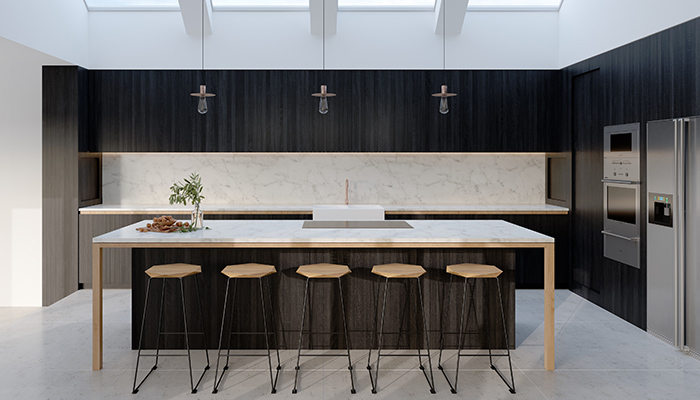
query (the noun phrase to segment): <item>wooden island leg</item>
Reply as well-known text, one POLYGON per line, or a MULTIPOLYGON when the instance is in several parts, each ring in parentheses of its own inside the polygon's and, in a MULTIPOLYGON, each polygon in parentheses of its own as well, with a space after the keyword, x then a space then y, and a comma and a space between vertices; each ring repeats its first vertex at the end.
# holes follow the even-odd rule
POLYGON ((544 245, 544 362, 546 370, 555 370, 555 348, 554 331, 555 309, 555 258, 554 243, 544 245))
POLYGON ((103 248, 98 244, 93 244, 92 248, 93 264, 92 284, 93 302, 92 334, 93 338, 93 371, 101 370, 103 365, 103 283, 102 268, 103 248))

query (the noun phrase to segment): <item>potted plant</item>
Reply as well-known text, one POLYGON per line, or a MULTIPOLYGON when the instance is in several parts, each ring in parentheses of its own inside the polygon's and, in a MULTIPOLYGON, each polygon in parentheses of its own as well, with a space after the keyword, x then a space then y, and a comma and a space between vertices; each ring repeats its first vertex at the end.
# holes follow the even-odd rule
POLYGON ((192 173, 189 178, 184 178, 184 184, 177 182, 170 187, 172 193, 169 198, 169 204, 180 204, 187 205, 188 199, 195 207, 192 216, 191 227, 194 229, 203 229, 203 214, 200 208, 200 203, 205 197, 201 195, 203 188, 200 177, 197 173, 192 173))

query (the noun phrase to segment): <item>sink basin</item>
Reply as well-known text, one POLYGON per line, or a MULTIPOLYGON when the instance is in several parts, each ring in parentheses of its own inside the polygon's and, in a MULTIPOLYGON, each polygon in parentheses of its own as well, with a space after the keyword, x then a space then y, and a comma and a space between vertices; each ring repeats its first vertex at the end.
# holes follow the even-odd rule
POLYGON ((317 205, 313 207, 313 220, 338 221, 349 221, 356 220, 367 221, 384 220, 384 207, 377 205, 317 205))

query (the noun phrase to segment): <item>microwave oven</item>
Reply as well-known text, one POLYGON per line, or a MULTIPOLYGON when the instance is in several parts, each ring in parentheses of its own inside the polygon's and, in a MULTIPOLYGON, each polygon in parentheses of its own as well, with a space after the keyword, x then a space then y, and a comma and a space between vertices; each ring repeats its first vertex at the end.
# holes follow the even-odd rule
POLYGON ((640 123, 629 124, 610 126, 604 127, 604 179, 611 180, 640 182, 640 123))

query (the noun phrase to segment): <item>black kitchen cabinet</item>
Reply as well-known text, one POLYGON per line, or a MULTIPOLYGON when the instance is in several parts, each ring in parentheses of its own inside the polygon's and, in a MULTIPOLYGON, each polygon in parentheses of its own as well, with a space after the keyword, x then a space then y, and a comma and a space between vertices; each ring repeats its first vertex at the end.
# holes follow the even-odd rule
POLYGON ((558 118, 561 106, 559 71, 382 71, 375 70, 333 71, 242 71, 238 70, 188 71, 159 70, 155 71, 89 70, 90 136, 91 151, 106 152, 535 152, 560 151, 562 147, 558 118), (196 112, 197 99, 189 95, 203 81, 216 96, 208 99, 209 112, 203 116, 196 112), (324 116, 317 112, 318 100, 310 96, 324 82, 337 96, 330 99, 330 112, 324 116), (442 116, 438 111, 439 100, 431 96, 445 83, 459 95, 450 99, 450 113, 442 116))

